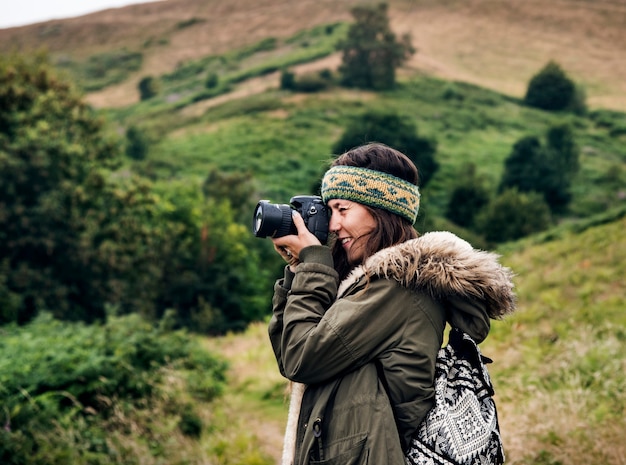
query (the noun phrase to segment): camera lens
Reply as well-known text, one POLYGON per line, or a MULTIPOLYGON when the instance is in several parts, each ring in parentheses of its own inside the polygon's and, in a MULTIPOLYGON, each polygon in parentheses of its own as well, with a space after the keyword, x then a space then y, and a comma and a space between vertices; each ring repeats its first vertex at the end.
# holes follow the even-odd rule
POLYGON ((272 204, 266 200, 261 200, 257 205, 253 217, 253 232, 256 237, 281 237, 292 233, 292 210, 289 205, 279 204, 272 204))

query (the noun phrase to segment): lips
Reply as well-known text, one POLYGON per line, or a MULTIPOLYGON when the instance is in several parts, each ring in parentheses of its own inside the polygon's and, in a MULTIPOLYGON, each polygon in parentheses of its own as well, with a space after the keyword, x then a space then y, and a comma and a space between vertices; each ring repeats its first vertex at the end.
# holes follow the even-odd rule
POLYGON ((347 248, 348 244, 351 242, 351 238, 350 237, 340 238, 341 245, 345 248, 347 248))

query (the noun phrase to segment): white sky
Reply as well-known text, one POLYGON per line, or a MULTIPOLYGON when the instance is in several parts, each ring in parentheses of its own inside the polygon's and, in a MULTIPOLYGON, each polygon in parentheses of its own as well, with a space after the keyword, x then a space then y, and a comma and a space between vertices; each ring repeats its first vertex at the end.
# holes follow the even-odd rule
POLYGON ((0 29, 11 27, 24 25, 56 19, 79 16, 101 10, 140 3, 145 3, 151 0, 0 0, 0 29))

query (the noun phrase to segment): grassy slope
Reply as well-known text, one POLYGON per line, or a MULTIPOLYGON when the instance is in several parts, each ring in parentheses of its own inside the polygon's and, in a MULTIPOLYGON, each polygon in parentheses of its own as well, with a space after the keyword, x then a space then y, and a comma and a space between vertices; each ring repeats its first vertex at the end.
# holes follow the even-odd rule
POLYGON ((564 233, 558 240, 526 247, 505 256, 504 260, 518 275, 516 281, 519 298, 519 312, 505 324, 496 324, 493 336, 486 345, 485 352, 493 354, 497 361, 493 370, 502 408, 503 431, 511 448, 512 458, 527 457, 526 463, 622 463, 626 454, 626 446, 619 440, 626 428, 624 407, 626 403, 626 316, 624 312, 626 297, 624 278, 626 274, 626 218, 622 218, 608 224, 591 228, 581 233, 564 233))
MULTIPOLYGON (((547 2, 540 0, 390 0, 392 26, 397 33, 410 32, 418 49, 407 72, 424 72, 444 78, 469 82, 518 97, 522 96, 529 78, 550 59, 556 59, 577 81, 585 86, 590 104, 596 107, 626 110, 626 35, 622 26, 626 23, 626 5, 620 0, 558 0, 547 2)), ((88 96, 95 105, 102 107, 126 105, 137 101, 136 85, 142 76, 163 74, 174 70, 180 63, 251 44, 269 36, 287 37, 300 30, 323 24, 351 19, 348 9, 357 0, 301 0, 290 2, 279 0, 167 0, 105 11, 71 19, 0 30, 0 51, 18 50, 25 51, 45 47, 56 57, 80 59, 92 54, 124 48, 144 53, 143 67, 125 82, 88 96)))
MULTIPOLYGON (((509 464, 544 465, 622 464, 626 451, 622 436, 626 428, 624 407, 626 403, 626 317, 623 310, 626 305, 626 290, 623 279, 626 274, 626 217, 610 223, 590 228, 579 234, 564 233, 560 239, 533 245, 516 244, 517 250, 505 253, 501 260, 517 273, 515 280, 519 300, 517 313, 502 322, 494 322, 492 334, 482 346, 483 353, 495 360, 489 369, 495 385, 502 432, 509 464)), ((218 349, 230 359, 233 366, 231 381, 233 388, 225 400, 232 406, 247 406, 240 411, 245 424, 263 424, 255 438, 265 445, 264 451, 276 457, 280 454, 280 443, 277 439, 283 432, 287 406, 283 399, 284 382, 276 371, 264 324, 252 325, 245 335, 231 335, 206 342, 209 347, 218 349)))

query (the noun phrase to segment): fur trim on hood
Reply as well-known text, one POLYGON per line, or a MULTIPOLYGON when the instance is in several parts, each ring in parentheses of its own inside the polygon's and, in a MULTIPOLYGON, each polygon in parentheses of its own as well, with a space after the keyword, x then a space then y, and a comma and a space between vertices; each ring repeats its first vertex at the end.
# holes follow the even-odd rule
POLYGON ((429 232, 417 238, 380 251, 367 259, 364 264, 354 269, 342 282, 339 288, 338 297, 342 296, 350 286, 365 276, 370 277, 377 276, 395 280, 405 287, 418 289, 428 294, 437 300, 458 298, 474 300, 484 305, 488 316, 494 319, 499 319, 515 310, 515 295, 513 291, 512 271, 498 263, 499 256, 493 253, 472 248, 470 244, 449 232, 429 232))

